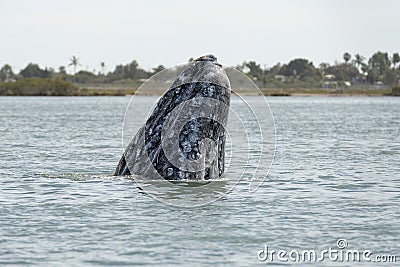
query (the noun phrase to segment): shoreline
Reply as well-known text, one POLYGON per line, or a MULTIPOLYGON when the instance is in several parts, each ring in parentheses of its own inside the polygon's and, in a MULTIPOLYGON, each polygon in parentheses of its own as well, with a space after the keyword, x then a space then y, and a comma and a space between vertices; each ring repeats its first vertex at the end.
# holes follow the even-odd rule
MULTIPOLYGON (((148 93, 142 94, 144 93, 128 93, 119 91, 121 92, 110 93, 110 92, 101 93, 103 92, 97 92, 85 94, 86 93, 72 94, 48 94, 44 95, 40 94, 26 94, 22 95, 18 94, 10 94, 4 95, 0 94, 0 97, 95 97, 118 96, 131 96, 135 95, 142 96, 160 96, 163 94, 148 93)), ((399 97, 391 94, 347 94, 313 93, 302 93, 280 94, 253 94, 238 92, 242 96, 253 96, 276 97, 361 97, 359 96, 368 97, 399 97)), ((236 96, 233 93, 232 96, 236 96)))
MULTIPOLYGON (((110 93, 108 92, 103 93, 101 92, 97 92, 85 94, 86 93, 72 94, 48 94, 44 95, 40 94, 26 94, 22 95, 18 94, 10 94, 4 95, 0 94, 0 97, 95 97, 118 96, 131 96, 135 95, 142 96, 160 96, 163 94, 148 93, 142 94, 144 93, 128 93, 119 91, 121 92, 110 93)), ((358 97, 362 96, 367 97, 399 97, 391 94, 333 94, 325 93, 327 94, 319 93, 302 93, 280 94, 254 94, 244 93, 238 92, 242 96, 253 96, 276 97, 358 97)), ((233 93, 232 96, 236 96, 233 93)))
MULTIPOLYGON (((17 83, 3 84, 3 88, 0 88, 0 96, 127 96, 131 95, 150 96, 160 96, 167 90, 158 88, 148 88, 138 91, 139 86, 120 86, 92 85, 74 84, 61 81, 45 80, 39 80, 29 80, 18 82, 22 85, 16 86, 17 83)), ((341 90, 332 92, 326 89, 318 88, 260 88, 258 92, 253 88, 249 89, 241 88, 232 91, 232 95, 238 94, 244 96, 254 96, 283 97, 341 97, 364 96, 399 96, 400 94, 396 87, 392 88, 384 87, 385 88, 373 87, 350 87, 341 90)))

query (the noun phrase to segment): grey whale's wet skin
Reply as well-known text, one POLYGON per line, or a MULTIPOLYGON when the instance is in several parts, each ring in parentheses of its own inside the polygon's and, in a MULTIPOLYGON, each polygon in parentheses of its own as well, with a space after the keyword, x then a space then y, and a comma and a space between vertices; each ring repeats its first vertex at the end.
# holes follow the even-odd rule
POLYGON ((139 130, 127 147, 116 168, 115 175, 137 175, 144 178, 151 179, 180 180, 207 180, 219 178, 224 172, 225 154, 226 127, 229 110, 231 89, 229 80, 222 66, 218 64, 215 56, 208 55, 199 58, 190 63, 175 80, 164 95, 160 98, 144 125, 139 130))

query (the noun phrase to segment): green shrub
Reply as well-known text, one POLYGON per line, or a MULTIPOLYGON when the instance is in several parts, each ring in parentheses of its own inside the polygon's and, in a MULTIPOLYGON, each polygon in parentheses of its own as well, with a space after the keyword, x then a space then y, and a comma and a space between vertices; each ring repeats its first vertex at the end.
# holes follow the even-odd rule
POLYGON ((392 87, 392 93, 390 93, 394 96, 400 96, 400 86, 394 86, 396 87, 392 87))
POLYGON ((77 87, 71 83, 65 81, 59 80, 55 80, 48 78, 43 79, 39 78, 28 78, 24 79, 20 79, 15 82, 0 83, 0 95, 29 96, 56 96, 77 95, 81 95, 81 90, 77 87))

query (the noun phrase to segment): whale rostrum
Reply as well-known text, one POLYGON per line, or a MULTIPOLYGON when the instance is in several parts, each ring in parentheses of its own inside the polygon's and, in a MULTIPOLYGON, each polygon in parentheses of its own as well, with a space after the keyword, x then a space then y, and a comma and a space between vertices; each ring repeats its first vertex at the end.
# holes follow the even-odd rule
POLYGON ((222 66, 218 64, 215 56, 207 55, 194 60, 184 69, 158 101, 147 119, 146 123, 138 131, 127 147, 116 168, 115 175, 136 175, 150 179, 183 180, 181 179, 196 180, 218 179, 224 172, 226 129, 229 110, 231 90, 229 80, 222 66))

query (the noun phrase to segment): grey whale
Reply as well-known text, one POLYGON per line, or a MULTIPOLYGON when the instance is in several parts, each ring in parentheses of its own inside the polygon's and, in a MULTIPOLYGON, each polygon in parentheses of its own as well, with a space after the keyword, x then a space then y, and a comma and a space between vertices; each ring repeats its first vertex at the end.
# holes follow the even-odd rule
POLYGON ((226 128, 229 110, 231 90, 229 80, 222 66, 217 61, 216 56, 208 55, 196 59, 185 68, 158 101, 144 125, 139 130, 127 147, 118 164, 114 175, 137 175, 149 179, 180 180, 184 179, 193 180, 206 180, 219 178, 224 172, 225 166, 225 156, 226 128))

